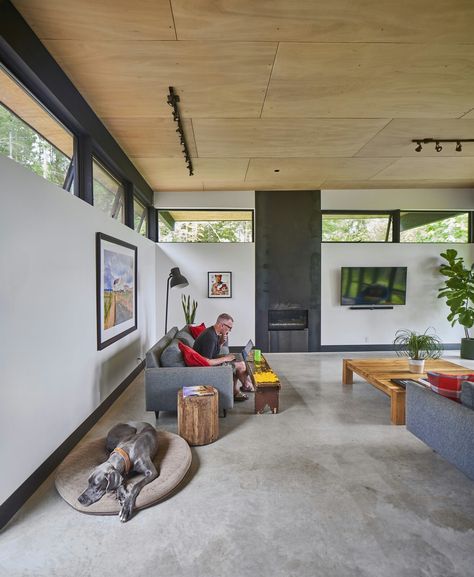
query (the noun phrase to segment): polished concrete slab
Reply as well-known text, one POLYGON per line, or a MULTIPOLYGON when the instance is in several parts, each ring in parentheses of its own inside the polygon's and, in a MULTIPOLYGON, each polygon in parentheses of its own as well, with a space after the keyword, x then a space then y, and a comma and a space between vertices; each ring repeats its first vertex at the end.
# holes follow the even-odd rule
MULTIPOLYGON (((70 508, 56 493, 52 475, 0 534, 0 575, 12 577, 80 576, 123 577, 142 575, 201 577, 251 576, 298 577, 474 577, 474 483, 402 427, 390 424, 390 399, 355 375, 353 386, 341 385, 343 356, 388 356, 392 353, 339 354, 268 354, 269 362, 282 379, 279 415, 253 415, 253 399, 237 405, 220 424, 221 438, 212 445, 194 448, 192 471, 180 491, 166 501, 139 513, 124 525, 115 517, 84 515, 70 508)), ((103 436, 112 424, 126 420, 147 420, 155 424, 154 414, 144 411, 143 378, 141 374, 85 438, 103 436)), ((164 413, 157 426, 176 433, 176 415, 164 413)), ((456 353, 445 358, 472 368, 474 363, 461 361, 456 353)))

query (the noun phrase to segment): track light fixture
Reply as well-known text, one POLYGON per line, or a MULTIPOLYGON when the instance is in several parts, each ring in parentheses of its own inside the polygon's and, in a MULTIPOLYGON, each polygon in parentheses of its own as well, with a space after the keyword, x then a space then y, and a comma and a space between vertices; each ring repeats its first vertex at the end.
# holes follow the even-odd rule
POLYGON ((435 148, 436 152, 441 152, 443 148, 440 143, 456 143, 455 150, 457 152, 462 152, 462 143, 470 142, 474 142, 474 139, 453 139, 431 138, 425 138, 421 139, 412 139, 411 142, 416 143, 415 151, 419 152, 423 149, 422 144, 435 143, 435 148))
POLYGON ((179 96, 175 93, 173 87, 169 87, 169 94, 167 98, 167 102, 173 109, 173 119, 177 124, 176 132, 179 134, 180 143, 182 146, 182 152, 184 156, 186 165, 188 169, 190 177, 193 175, 193 167, 191 157, 189 153, 181 120, 178 105, 178 103, 180 100, 179 96))

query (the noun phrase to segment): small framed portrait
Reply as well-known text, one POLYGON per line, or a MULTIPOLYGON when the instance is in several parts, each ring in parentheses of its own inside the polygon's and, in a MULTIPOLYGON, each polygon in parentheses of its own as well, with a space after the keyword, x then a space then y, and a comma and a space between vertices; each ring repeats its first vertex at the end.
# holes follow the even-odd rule
POLYGON ((232 272, 208 272, 208 298, 232 298, 232 272))

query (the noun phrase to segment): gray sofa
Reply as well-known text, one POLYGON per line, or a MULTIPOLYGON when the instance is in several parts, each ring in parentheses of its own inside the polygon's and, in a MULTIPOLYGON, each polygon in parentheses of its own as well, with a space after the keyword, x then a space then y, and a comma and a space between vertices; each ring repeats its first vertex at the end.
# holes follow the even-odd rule
MULTIPOLYGON (((146 354, 145 369, 145 387, 146 409, 155 412, 157 419, 160 411, 177 411, 177 393, 182 386, 211 385, 219 391, 219 409, 225 415, 227 410, 232 408, 234 404, 233 391, 233 372, 231 366, 196 367, 187 367, 177 345, 179 340, 190 346, 195 342, 193 338, 186 327, 180 330, 176 327, 172 327, 146 354)), ((229 350, 222 347, 221 353, 226 354, 229 350)))
POLYGON ((455 402, 417 384, 407 383, 406 395, 406 428, 443 457, 462 471, 473 480, 474 477, 474 383, 464 382, 462 386, 461 403, 455 402))

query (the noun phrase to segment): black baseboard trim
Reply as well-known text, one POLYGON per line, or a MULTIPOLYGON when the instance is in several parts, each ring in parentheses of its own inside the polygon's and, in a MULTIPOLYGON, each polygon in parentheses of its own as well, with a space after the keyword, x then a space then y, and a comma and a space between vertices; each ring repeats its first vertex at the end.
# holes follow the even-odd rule
MULTIPOLYGON (((371 345, 365 344, 363 345, 321 345, 320 352, 353 352, 376 351, 395 351, 396 349, 393 344, 386 345, 388 344, 371 345)), ((455 350, 460 349, 460 343, 444 343, 443 346, 444 350, 455 350)))
POLYGON ((4 527, 13 516, 24 504, 54 470, 71 450, 104 414, 125 390, 141 371, 144 367, 146 361, 142 361, 124 380, 67 439, 44 461, 12 495, 0 506, 0 531, 4 527))

